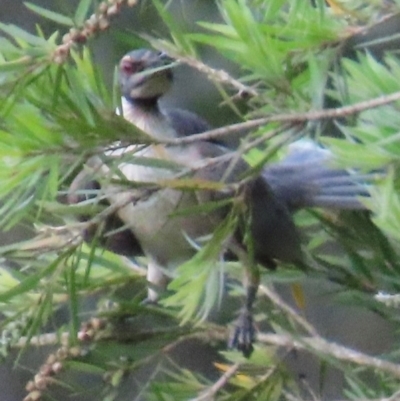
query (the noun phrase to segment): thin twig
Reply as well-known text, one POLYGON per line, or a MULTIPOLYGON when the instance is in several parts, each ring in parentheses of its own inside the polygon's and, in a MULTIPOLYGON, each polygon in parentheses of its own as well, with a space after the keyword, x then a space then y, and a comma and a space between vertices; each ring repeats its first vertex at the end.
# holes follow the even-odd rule
POLYGON ((318 353, 335 357, 337 359, 354 363, 364 366, 377 369, 391 374, 396 377, 400 378, 400 365, 374 357, 367 355, 363 353, 326 340, 318 334, 314 328, 292 308, 288 305, 272 290, 262 285, 258 288, 265 295, 276 305, 309 333, 311 337, 294 338, 287 334, 264 334, 260 333, 257 337, 260 342, 282 346, 287 348, 302 349, 310 349, 318 353))
POLYGON ((68 344, 70 336, 70 332, 64 332, 62 333, 46 333, 30 337, 29 338, 24 336, 19 338, 19 339, 16 343, 11 345, 12 348, 18 348, 23 349, 27 344, 35 346, 44 346, 64 344, 68 344))
POLYGON ((352 349, 326 340, 321 337, 299 337, 293 338, 292 336, 284 334, 270 334, 260 333, 257 337, 258 341, 263 343, 275 345, 287 348, 301 350, 312 350, 323 355, 333 357, 339 360, 354 363, 358 365, 379 370, 379 371, 388 373, 400 379, 400 365, 375 357, 370 356, 358 351, 352 349))
POLYGON ((219 69, 215 69, 192 57, 182 56, 176 55, 177 60, 182 62, 199 71, 207 75, 211 79, 219 82, 223 84, 227 84, 231 86, 239 91, 239 96, 250 95, 254 97, 258 96, 258 92, 252 87, 247 86, 242 83, 231 76, 224 70, 219 69))
POLYGON ((269 131, 253 140, 250 141, 246 144, 244 144, 242 149, 241 150, 242 154, 244 154, 249 151, 271 139, 286 130, 290 130, 290 125, 284 125, 282 126, 277 128, 269 131))
POLYGON ((319 337, 319 335, 313 326, 309 323, 302 317, 290 306, 282 300, 276 292, 264 285, 260 285, 259 290, 266 296, 276 305, 296 322, 300 326, 305 329, 307 333, 315 337, 319 337))
POLYGON ((142 36, 152 44, 152 46, 167 53, 171 57, 205 74, 213 81, 228 85, 238 90, 240 96, 251 96, 255 97, 259 96, 258 92, 252 87, 245 85, 238 80, 229 75, 225 70, 213 68, 194 57, 183 55, 169 46, 165 46, 165 43, 161 42, 153 37, 144 34, 142 36))
MULTIPOLYGON (((287 334, 274 334, 258 333, 258 341, 262 343, 274 345, 289 349, 306 350, 312 350, 323 355, 333 357, 339 360, 374 369, 390 374, 395 377, 400 378, 400 365, 376 357, 370 356, 358 351, 352 349, 326 340, 321 337, 293 337, 287 334)), ((41 346, 48 345, 53 345, 67 342, 69 337, 69 333, 50 333, 32 337, 28 340, 30 344, 41 346)), ((222 340, 226 339, 227 332, 228 330, 219 326, 211 325, 211 329, 194 333, 189 333, 184 337, 196 338, 211 341, 211 339, 222 340)), ((11 346, 19 348, 26 346, 28 339, 27 337, 21 337, 17 344, 11 346)), ((118 338, 114 333, 102 338, 103 341, 118 338)), ((396 393, 386 401, 395 401, 400 395, 396 393)), ((178 341, 173 343, 175 346, 181 342, 182 338, 178 341)), ((217 383, 222 383, 226 378, 214 384, 217 388, 217 383)), ((137 333, 132 333, 133 337, 137 337, 137 333)), ((125 341, 128 337, 129 336, 125 336, 125 341)), ((147 332, 146 336, 150 335, 147 332)))
POLYGON ((250 150, 272 138, 276 136, 280 133, 284 131, 285 129, 290 128, 286 125, 282 125, 276 129, 270 131, 258 138, 247 143, 243 142, 243 143, 236 151, 232 153, 229 164, 226 168, 223 177, 222 181, 226 181, 224 180, 231 175, 238 163, 243 162, 243 158, 246 153, 250 150))
POLYGON ((341 107, 321 110, 317 110, 301 113, 288 113, 273 115, 266 117, 247 121, 230 125, 215 129, 202 133, 186 137, 164 140, 159 142, 178 145, 188 143, 205 140, 205 141, 229 135, 230 134, 244 131, 262 126, 272 122, 291 123, 301 123, 309 121, 340 118, 352 115, 367 110, 392 103, 400 100, 400 90, 391 94, 382 96, 368 100, 341 107))
POLYGON ((67 61, 71 50, 74 46, 85 43, 91 37, 99 33, 108 29, 110 25, 110 19, 121 12, 122 6, 132 7, 138 4, 138 0, 108 0, 108 2, 102 1, 93 14, 85 20, 81 27, 78 28, 74 27, 69 30, 63 37, 62 44, 58 45, 52 55, 52 59, 56 64, 61 64, 67 61))
POLYGON ((230 367, 215 383, 200 395, 197 397, 190 400, 191 401, 211 401, 213 400, 215 395, 226 385, 232 376, 236 373, 240 366, 240 363, 236 363, 230 367))

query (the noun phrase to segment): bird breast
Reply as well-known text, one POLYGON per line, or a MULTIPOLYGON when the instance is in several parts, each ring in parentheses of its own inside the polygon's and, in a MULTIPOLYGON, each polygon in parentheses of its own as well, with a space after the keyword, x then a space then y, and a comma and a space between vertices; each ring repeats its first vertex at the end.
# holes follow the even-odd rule
POLYGON ((123 117, 137 127, 152 137, 159 140, 172 139, 178 136, 175 130, 171 127, 169 122, 165 115, 158 109, 158 105, 150 109, 140 107, 124 98, 121 101, 123 117))
POLYGON ((169 187, 166 180, 175 178, 177 174, 196 171, 208 163, 199 147, 191 144, 184 147, 174 146, 151 145, 145 148, 139 145, 132 145, 122 149, 107 152, 107 156, 119 158, 123 157, 126 161, 118 165, 118 175, 102 163, 101 170, 106 174, 109 184, 102 186, 111 205, 120 205, 117 214, 132 231, 140 243, 145 253, 158 260, 160 264, 167 268, 174 268, 192 256, 196 251, 188 239, 195 241, 199 238, 211 234, 218 220, 217 213, 176 215, 178 211, 187 210, 199 204, 204 202, 204 191, 202 191, 200 200, 198 191, 192 190, 179 190, 169 187), (175 169, 151 167, 135 164, 135 159, 144 158, 166 161, 179 167, 179 172, 175 169), (122 177, 124 181, 132 182, 132 186, 115 183, 122 177), (132 155, 131 161, 126 160, 128 154, 132 155), (147 183, 146 187, 134 184, 147 183), (109 183, 111 173, 113 184, 109 183))

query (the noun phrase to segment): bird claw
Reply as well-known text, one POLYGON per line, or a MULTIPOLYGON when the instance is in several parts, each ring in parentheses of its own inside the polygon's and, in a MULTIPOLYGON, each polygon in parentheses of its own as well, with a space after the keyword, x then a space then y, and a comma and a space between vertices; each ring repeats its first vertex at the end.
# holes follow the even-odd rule
POLYGON ((235 348, 239 351, 243 353, 246 358, 250 357, 253 351, 253 344, 255 340, 255 334, 256 332, 253 319, 252 312, 247 309, 248 308, 243 308, 240 313, 239 317, 236 322, 228 342, 228 348, 235 348))

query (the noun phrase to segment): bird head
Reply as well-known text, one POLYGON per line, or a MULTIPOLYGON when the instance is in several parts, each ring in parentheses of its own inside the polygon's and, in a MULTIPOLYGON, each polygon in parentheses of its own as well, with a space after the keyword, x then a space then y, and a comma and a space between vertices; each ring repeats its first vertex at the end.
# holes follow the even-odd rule
POLYGON ((122 95, 128 100, 144 100, 157 99, 166 93, 171 87, 173 77, 171 69, 173 65, 173 60, 164 53, 145 49, 140 49, 129 52, 121 60, 119 66, 119 79, 122 95))

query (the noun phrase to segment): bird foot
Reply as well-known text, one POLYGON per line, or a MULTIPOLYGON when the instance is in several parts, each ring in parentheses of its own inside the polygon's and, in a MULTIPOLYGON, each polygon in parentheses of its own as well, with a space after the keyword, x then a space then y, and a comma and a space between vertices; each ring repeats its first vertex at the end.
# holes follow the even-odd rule
POLYGON ((250 357, 253 351, 253 344, 255 340, 255 334, 256 332, 253 319, 252 312, 247 309, 248 308, 243 308, 240 313, 239 317, 236 322, 233 330, 230 336, 228 343, 228 348, 235 348, 239 351, 243 353, 246 358, 250 357))

